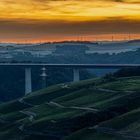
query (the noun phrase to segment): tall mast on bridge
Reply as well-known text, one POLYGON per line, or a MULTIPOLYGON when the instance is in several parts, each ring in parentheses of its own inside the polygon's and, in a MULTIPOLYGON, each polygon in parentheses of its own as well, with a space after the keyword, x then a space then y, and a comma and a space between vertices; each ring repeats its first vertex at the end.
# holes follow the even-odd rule
POLYGON ((46 72, 46 68, 44 66, 41 70, 42 72, 40 76, 41 76, 42 82, 42 88, 46 88, 46 79, 47 75, 46 72))

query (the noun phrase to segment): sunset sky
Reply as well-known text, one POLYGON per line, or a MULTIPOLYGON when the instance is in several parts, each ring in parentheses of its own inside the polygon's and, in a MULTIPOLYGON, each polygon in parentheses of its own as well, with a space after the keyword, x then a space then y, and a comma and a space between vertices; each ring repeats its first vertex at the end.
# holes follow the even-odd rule
POLYGON ((5 42, 29 42, 50 41, 73 40, 81 39, 82 40, 108 39, 110 39, 112 35, 118 39, 128 38, 127 37, 129 33, 132 38, 140 38, 140 0, 0 0, 0 41, 5 42))

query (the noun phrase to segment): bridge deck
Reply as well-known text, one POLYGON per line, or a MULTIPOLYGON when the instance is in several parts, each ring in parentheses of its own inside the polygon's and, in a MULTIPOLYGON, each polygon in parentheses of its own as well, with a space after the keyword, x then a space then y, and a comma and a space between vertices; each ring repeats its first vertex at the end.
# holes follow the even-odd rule
POLYGON ((55 64, 39 63, 0 63, 0 66, 22 66, 27 67, 38 66, 42 67, 43 66, 50 68, 92 68, 90 69, 94 68, 98 68, 107 69, 105 68, 109 69, 108 68, 112 69, 125 68, 136 67, 140 67, 140 64, 55 64))

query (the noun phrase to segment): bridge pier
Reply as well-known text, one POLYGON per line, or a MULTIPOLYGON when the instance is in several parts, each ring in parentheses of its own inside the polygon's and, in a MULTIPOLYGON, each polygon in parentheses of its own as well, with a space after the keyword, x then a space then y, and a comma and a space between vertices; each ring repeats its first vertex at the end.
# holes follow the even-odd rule
POLYGON ((31 72, 31 68, 27 67, 26 69, 25 67, 25 95, 26 95, 32 92, 32 81, 31 72))
POLYGON ((79 69, 78 68, 74 68, 73 71, 73 81, 80 81, 80 76, 79 69))

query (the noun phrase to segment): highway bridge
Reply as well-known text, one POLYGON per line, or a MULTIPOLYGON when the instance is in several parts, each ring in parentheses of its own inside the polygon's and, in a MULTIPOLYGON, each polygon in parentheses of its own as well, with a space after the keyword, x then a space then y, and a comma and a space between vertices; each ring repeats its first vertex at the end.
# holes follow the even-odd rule
POLYGON ((66 68, 73 69, 73 81, 78 81, 80 80, 80 76, 79 71, 81 69, 118 69, 125 68, 140 67, 140 64, 55 64, 39 63, 0 63, 0 66, 7 67, 7 66, 10 67, 8 66, 15 67, 13 66, 20 67, 24 67, 25 69, 25 94, 28 94, 32 92, 32 84, 31 69, 34 67, 40 67, 42 71, 42 74, 41 75, 44 87, 45 87, 47 73, 46 72, 46 68, 66 68))
POLYGON ((77 68, 81 69, 83 68, 94 69, 92 68, 107 69, 105 68, 110 69, 115 69, 135 67, 140 67, 140 64, 55 64, 39 63, 0 63, 0 66, 20 66, 29 67, 38 66, 42 67, 43 66, 49 68, 77 68))

